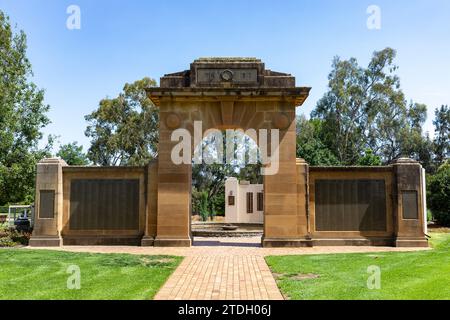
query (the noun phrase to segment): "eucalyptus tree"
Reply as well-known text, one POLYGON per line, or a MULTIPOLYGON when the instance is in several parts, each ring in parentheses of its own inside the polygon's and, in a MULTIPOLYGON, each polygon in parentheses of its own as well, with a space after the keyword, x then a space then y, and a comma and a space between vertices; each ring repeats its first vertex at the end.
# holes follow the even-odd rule
POLYGON ((52 145, 53 137, 51 137, 44 148, 39 148, 39 142, 43 137, 42 130, 50 121, 47 115, 49 108, 44 102, 44 90, 40 89, 30 80, 33 75, 31 63, 27 57, 27 39, 24 31, 16 31, 11 25, 9 18, 0 10, 0 204, 24 202, 31 203, 34 198, 34 183, 36 162, 48 155, 52 145))

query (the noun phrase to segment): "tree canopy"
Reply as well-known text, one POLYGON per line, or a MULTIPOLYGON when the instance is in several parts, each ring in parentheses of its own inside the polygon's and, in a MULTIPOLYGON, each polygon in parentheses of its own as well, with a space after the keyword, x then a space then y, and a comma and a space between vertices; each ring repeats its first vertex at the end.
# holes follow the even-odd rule
POLYGON ((88 151, 88 158, 95 164, 105 166, 128 165, 143 165, 149 162, 156 157, 157 153, 159 118, 159 110, 153 104, 146 94, 145 88, 156 85, 156 81, 149 78, 144 78, 131 84, 125 84, 123 91, 118 97, 111 99, 107 98, 100 101, 98 109, 85 117, 88 123, 85 133, 91 140, 91 145, 88 151))
MULTIPOLYGON (((316 107, 311 114, 312 123, 320 124, 320 141, 342 165, 353 165, 358 164, 360 158, 365 156, 367 150, 380 157, 383 163, 388 163, 401 156, 406 156, 425 161, 429 160, 430 156, 429 148, 430 140, 423 136, 422 127, 426 119, 426 105, 412 102, 408 103, 401 89, 400 80, 396 73, 398 67, 394 62, 397 53, 391 47, 380 51, 374 52, 371 60, 367 67, 361 67, 355 58, 344 60, 338 57, 334 58, 329 76, 328 90, 318 102, 316 107)), ((300 145, 299 150, 308 146, 300 145)), ((324 151, 321 145, 318 150, 324 151)))
POLYGON ((38 161, 49 154, 52 144, 52 137, 46 147, 40 150, 38 143, 43 137, 42 130, 50 121, 47 115, 49 108, 44 102, 44 91, 38 88, 30 79, 33 75, 31 64, 26 55, 27 46, 26 36, 23 31, 16 32, 11 26, 9 18, 0 10, 0 204, 24 202, 32 202, 34 198, 35 166, 38 161))
POLYGON ((68 165, 79 166, 85 166, 89 164, 89 161, 87 156, 83 151, 83 146, 79 146, 77 142, 72 142, 74 143, 70 143, 60 146, 59 150, 56 155, 57 156, 63 159, 68 165))
POLYGON ((441 163, 450 157, 450 108, 446 105, 442 105, 441 107, 435 110, 435 119, 433 123, 435 127, 435 132, 434 147, 435 159, 437 163, 441 163))

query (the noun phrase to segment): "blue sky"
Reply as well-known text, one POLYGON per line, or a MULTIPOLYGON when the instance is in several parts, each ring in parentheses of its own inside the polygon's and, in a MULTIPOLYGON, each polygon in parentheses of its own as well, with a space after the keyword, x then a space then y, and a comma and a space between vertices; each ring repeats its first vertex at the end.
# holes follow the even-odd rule
POLYGON ((88 148, 89 142, 84 133, 86 126, 84 116, 96 108, 101 98, 117 96, 124 84, 148 76, 158 80, 163 74, 187 69, 191 60, 206 56, 245 56, 261 58, 269 69, 292 73, 297 79, 297 86, 312 86, 311 96, 298 113, 309 114, 326 89, 332 59, 336 54, 343 58, 356 57, 361 64, 366 65, 374 51, 390 46, 398 51, 397 62, 403 89, 408 99, 427 104, 429 109, 425 130, 432 132, 433 109, 443 104, 450 104, 450 0, 327 0, 294 0, 290 1, 260 0, 157 1, 131 0, 0 0, 0 8, 10 16, 13 23, 26 32, 29 46, 28 55, 33 65, 37 85, 46 90, 46 102, 51 105, 50 117, 53 122, 44 131, 59 135, 62 143, 77 141, 88 148), (67 7, 74 4, 81 8, 81 30, 66 29, 67 7), (374 4, 381 8, 381 30, 369 30, 366 25, 368 6, 374 4))

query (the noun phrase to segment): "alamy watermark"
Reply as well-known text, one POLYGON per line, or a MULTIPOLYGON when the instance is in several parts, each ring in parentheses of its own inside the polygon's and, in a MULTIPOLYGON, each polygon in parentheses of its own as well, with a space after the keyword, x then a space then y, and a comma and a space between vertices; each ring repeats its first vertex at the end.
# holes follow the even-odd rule
POLYGON ((67 279, 66 285, 68 290, 77 290, 81 289, 81 271, 79 266, 77 265, 71 265, 67 267, 66 273, 70 274, 70 275, 67 279))
POLYGON ((204 163, 209 164, 231 164, 235 163, 246 164, 257 164, 259 161, 263 166, 261 169, 261 175, 274 175, 278 173, 279 167, 279 139, 280 137, 278 129, 259 129, 258 131, 254 129, 242 130, 226 130, 224 135, 222 131, 215 129, 207 130, 203 136, 202 121, 194 121, 194 134, 193 138, 190 131, 182 128, 174 130, 171 135, 171 142, 179 142, 172 148, 171 155, 171 160, 175 165, 188 164, 200 164, 204 163), (259 153, 254 149, 246 150, 249 152, 236 152, 237 148, 242 147, 246 135, 258 144, 259 153), (202 147, 194 153, 192 146, 202 146, 202 140, 208 136, 212 137, 208 152, 202 147), (226 152, 224 155, 224 148, 226 152))
POLYGON ((369 276, 367 280, 367 288, 370 290, 377 290, 381 289, 381 268, 378 266, 372 265, 367 268, 367 272, 369 276))
POLYGON ((67 29, 72 30, 80 30, 81 28, 81 10, 79 6, 77 5, 71 5, 67 7, 66 12, 69 16, 67 17, 66 24, 67 29))
POLYGON ((381 28, 381 9, 379 6, 375 5, 371 5, 367 8, 366 12, 369 16, 366 23, 368 29, 371 30, 380 30, 381 28))

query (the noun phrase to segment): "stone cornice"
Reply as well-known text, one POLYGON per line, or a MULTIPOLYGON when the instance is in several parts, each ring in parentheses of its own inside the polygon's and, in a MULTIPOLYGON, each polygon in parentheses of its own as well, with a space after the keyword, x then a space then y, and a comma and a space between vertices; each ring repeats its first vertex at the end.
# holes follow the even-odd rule
POLYGON ((156 106, 160 105, 161 100, 167 99, 172 101, 177 100, 181 101, 188 99, 191 101, 219 101, 231 99, 231 100, 242 101, 249 100, 256 101, 261 100, 268 101, 272 100, 277 101, 292 101, 297 106, 301 106, 307 98, 311 89, 310 87, 300 87, 286 88, 274 87, 238 88, 213 88, 215 87, 207 88, 190 87, 182 88, 167 88, 152 87, 145 89, 149 97, 156 106))

